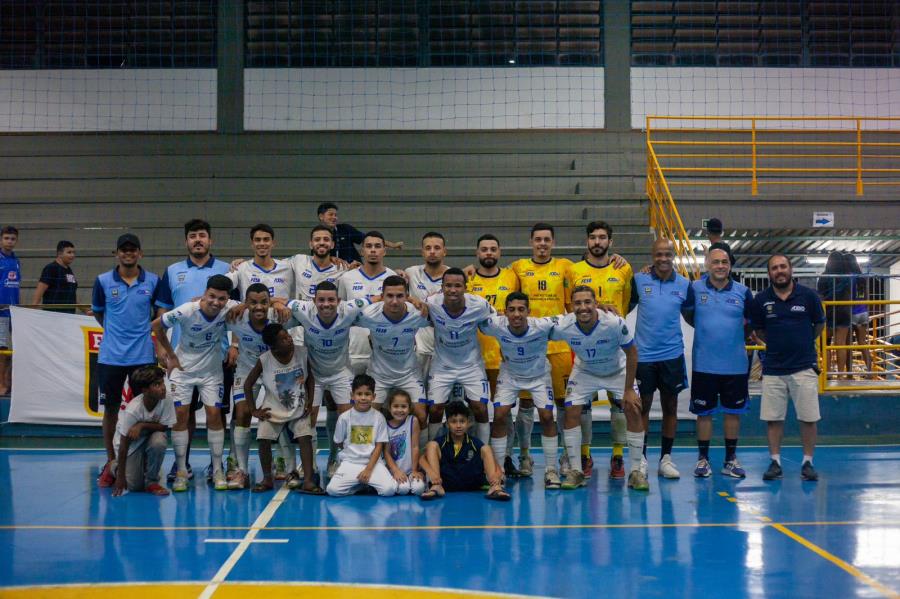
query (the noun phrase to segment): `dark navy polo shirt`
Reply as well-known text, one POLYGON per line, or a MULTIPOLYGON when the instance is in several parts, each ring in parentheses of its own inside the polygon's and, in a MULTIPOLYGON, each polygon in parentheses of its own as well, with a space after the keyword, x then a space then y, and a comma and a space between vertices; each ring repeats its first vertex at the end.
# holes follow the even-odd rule
POLYGON ((351 225, 343 223, 338 223, 334 232, 334 248, 331 254, 348 262, 361 261, 361 257, 354 244, 361 244, 365 238, 365 233, 358 230, 351 225))
POLYGON ((782 301, 775 293, 771 286, 758 293, 751 303, 750 318, 753 330, 765 330, 766 357, 763 363, 763 374, 772 375, 786 375, 815 367, 817 362, 814 333, 814 326, 825 321, 825 316, 819 296, 811 289, 795 283, 794 288, 789 297, 782 301))

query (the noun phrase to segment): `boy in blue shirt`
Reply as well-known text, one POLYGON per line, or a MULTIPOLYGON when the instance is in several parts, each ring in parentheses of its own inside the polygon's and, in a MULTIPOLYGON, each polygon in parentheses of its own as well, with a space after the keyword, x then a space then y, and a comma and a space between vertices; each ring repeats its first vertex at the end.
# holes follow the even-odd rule
MULTIPOLYGON (((11 348, 11 320, 9 306, 19 304, 20 298, 21 265, 14 251, 18 238, 18 230, 12 226, 5 226, 0 231, 0 350, 7 350, 11 348)), ((11 389, 11 360, 9 355, 0 355, 0 395, 7 395, 11 389)))

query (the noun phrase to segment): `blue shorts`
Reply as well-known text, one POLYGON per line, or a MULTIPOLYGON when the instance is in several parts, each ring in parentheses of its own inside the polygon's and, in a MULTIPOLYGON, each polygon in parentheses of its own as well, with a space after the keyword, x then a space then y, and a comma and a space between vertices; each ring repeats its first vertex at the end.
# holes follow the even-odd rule
POLYGON ((749 409, 748 374, 723 375, 698 372, 694 371, 692 375, 690 409, 691 413, 700 416, 708 416, 718 412, 729 414, 745 414, 749 409))

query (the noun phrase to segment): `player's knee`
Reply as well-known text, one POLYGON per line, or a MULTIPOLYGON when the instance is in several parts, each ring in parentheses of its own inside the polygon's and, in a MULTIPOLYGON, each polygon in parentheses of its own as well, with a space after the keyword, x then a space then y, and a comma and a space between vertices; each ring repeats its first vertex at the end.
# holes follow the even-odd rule
POLYGON ((148 442, 149 447, 154 450, 160 450, 164 451, 167 447, 167 439, 165 433, 161 432, 155 432, 150 435, 148 442))
POLYGON ((411 490, 411 485, 412 479, 408 478, 406 481, 398 483, 396 493, 398 495, 405 495, 410 494, 411 490))

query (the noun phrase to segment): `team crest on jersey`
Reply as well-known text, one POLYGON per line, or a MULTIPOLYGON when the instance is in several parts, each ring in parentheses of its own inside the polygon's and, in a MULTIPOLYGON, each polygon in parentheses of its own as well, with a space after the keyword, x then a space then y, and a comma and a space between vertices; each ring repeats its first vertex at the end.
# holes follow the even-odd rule
POLYGON ((628 334, 628 329, 627 325, 623 325, 622 330, 621 328, 621 333, 623 336, 627 336, 628 334))
POLYGON ((17 280, 18 274, 17 272, 13 270, 14 271, 9 271, 7 277, 9 281, 13 281, 17 280))
POLYGON ((700 303, 705 305, 708 301, 709 297, 709 295, 705 293, 701 293, 700 296, 700 303))
POLYGON ((650 295, 648 294, 652 294, 652 287, 650 286, 645 286, 643 289, 644 293, 650 295))
POLYGON ((355 301, 354 299, 354 303, 358 308, 362 308, 366 306, 367 304, 368 303, 361 299, 356 299, 355 301))
POLYGON ((119 296, 119 289, 118 287, 114 287, 110 289, 110 294, 112 298, 117 299, 119 296))
POLYGON ((179 284, 184 282, 186 277, 186 273, 178 273, 176 279, 179 284))

